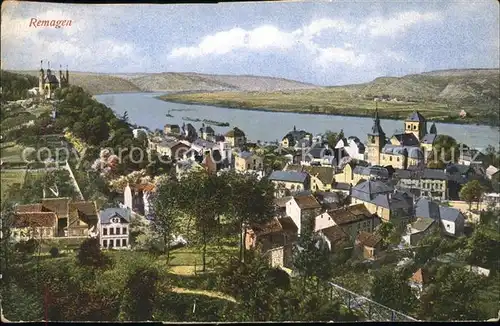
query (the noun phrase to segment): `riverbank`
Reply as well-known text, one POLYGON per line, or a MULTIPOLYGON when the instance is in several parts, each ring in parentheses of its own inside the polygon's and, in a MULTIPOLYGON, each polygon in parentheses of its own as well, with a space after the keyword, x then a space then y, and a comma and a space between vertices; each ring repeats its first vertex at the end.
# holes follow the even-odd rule
MULTIPOLYGON (((269 112, 275 112, 332 116, 361 117, 373 117, 375 105, 373 101, 364 101, 369 103, 373 108, 346 107, 344 108, 327 108, 328 112, 314 110, 315 107, 303 109, 292 106, 286 106, 280 103, 269 103, 267 107, 235 100, 234 101, 210 99, 205 100, 199 99, 180 99, 188 95, 193 95, 199 97, 203 94, 185 93, 173 93, 171 94, 158 96, 154 97, 167 102, 190 105, 212 106, 239 110, 269 112)), ((493 127, 499 127, 500 125, 493 120, 480 119, 477 117, 461 118, 457 115, 449 115, 445 116, 446 112, 439 107, 439 112, 428 109, 420 103, 406 103, 388 104, 384 102, 377 104, 380 118, 388 120, 405 120, 411 112, 417 110, 425 116, 429 122, 449 124, 470 125, 475 125, 493 127), (390 105, 405 106, 404 108, 391 108, 390 105)), ((363 103, 365 107, 368 103, 363 103)))

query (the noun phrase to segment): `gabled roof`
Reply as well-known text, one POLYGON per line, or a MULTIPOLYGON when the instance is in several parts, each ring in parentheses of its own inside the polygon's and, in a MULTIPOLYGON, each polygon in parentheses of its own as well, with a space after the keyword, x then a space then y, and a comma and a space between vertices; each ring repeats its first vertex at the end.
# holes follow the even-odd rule
POLYGON ((295 202, 296 202, 300 209, 304 210, 305 209, 312 209, 321 208, 320 204, 313 195, 309 195, 305 196, 298 196, 294 197, 295 202))
POLYGON ((473 168, 469 165, 459 164, 451 164, 445 168, 448 173, 457 174, 463 175, 469 173, 469 172, 473 172, 473 168))
POLYGON ((304 172, 286 171, 273 171, 269 177, 269 180, 274 181, 292 182, 295 183, 303 183, 307 180, 308 174, 304 172))
POLYGON ((46 199, 42 199, 42 205, 49 210, 53 212, 55 212, 59 219, 60 218, 64 218, 68 217, 69 213, 69 204, 71 200, 70 198, 44 198, 46 199))
POLYGON ((416 206, 416 217, 426 217, 431 218, 435 220, 439 219, 440 215, 439 208, 439 204, 430 200, 426 198, 421 198, 417 201, 416 206))
POLYGON ((424 122, 426 121, 425 117, 422 116, 418 111, 414 111, 406 120, 407 121, 424 122))
POLYGON ((198 138, 192 142, 192 145, 199 147, 205 148, 207 149, 211 149, 217 147, 218 147, 216 143, 211 142, 200 138, 198 138))
POLYGON ((354 197, 356 193, 362 197, 363 195, 372 196, 379 194, 392 193, 394 189, 393 187, 379 180, 367 180, 360 183, 353 187, 352 192, 354 197))
POLYGON ((298 227, 297 226, 291 217, 287 216, 286 216, 278 219, 278 220, 282 227, 283 231, 287 231, 290 232, 295 233, 298 231, 298 227))
POLYGON ((304 168, 305 166, 298 164, 287 164, 285 167, 285 171, 289 171, 302 172, 304 171, 304 168))
POLYGON ((423 268, 419 268, 412 276, 410 279, 412 281, 418 284, 424 284, 425 280, 424 277, 424 273, 422 269, 423 268))
POLYGON ((96 207, 94 202, 92 201, 80 201, 78 202, 70 202, 69 207, 70 211, 74 211, 75 210, 86 216, 87 218, 96 217, 98 216, 96 207))
POLYGON ((441 206, 439 207, 440 215, 441 219, 449 221, 454 222, 461 216, 461 211, 455 208, 443 206, 441 206))
POLYGON ((16 213, 15 218, 13 222, 13 228, 38 227, 55 227, 57 220, 57 215, 53 212, 24 212, 22 213, 16 213))
POLYGON ((33 212, 43 212, 44 210, 44 208, 42 204, 28 204, 24 205, 19 205, 15 206, 15 211, 16 213, 33 212))
POLYGON ((202 126, 204 127, 200 128, 200 132, 208 134, 213 134, 215 133, 214 129, 210 126, 202 126))
POLYGON ((390 138, 396 138, 399 143, 400 146, 417 146, 419 145, 419 141, 413 133, 398 133, 400 134, 395 134, 390 138))
POLYGON ((500 170, 494 166, 490 165, 486 170, 486 175, 490 177, 491 177, 498 173, 500 170))
POLYGON ((340 208, 328 211, 328 213, 332 218, 334 222, 338 225, 343 225, 352 223, 363 220, 372 218, 374 215, 370 213, 364 204, 355 204, 357 205, 352 205, 344 208, 340 208))
POLYGON ((314 176, 318 178, 323 184, 331 184, 334 180, 335 173, 335 169, 334 167, 324 166, 304 166, 304 171, 308 173, 312 176, 314 176))
POLYGON ((275 205, 281 208, 282 208, 286 207, 286 203, 294 197, 291 196, 285 196, 287 197, 275 198, 274 201, 275 205))
POLYGON ((349 238, 348 234, 344 232, 340 226, 336 225, 321 230, 320 232, 329 240, 331 244, 334 244, 340 242, 340 241, 349 239, 349 238))
POLYGON ((437 138, 437 134, 429 133, 424 136, 421 141, 422 144, 433 144, 436 138, 437 138))
POLYGON ((236 127, 235 126, 232 130, 228 131, 225 135, 225 137, 245 137, 245 133, 240 129, 236 127))
POLYGON ((389 177, 389 173, 386 167, 375 165, 366 167, 360 166, 359 165, 354 168, 353 173, 356 174, 368 176, 372 176, 376 177, 387 178, 389 177))
POLYGON ((411 224, 411 228, 416 230, 419 232, 423 232, 427 230, 435 221, 434 219, 426 217, 419 217, 416 221, 411 224))
POLYGON ((44 79, 44 82, 47 83, 54 84, 58 84, 59 82, 56 76, 51 74, 50 75, 46 75, 44 79))
POLYGON ((107 208, 107 209, 100 211, 99 214, 100 223, 102 224, 106 224, 110 223, 111 218, 115 217, 119 217, 120 218, 122 223, 125 222, 127 223, 130 222, 131 211, 129 209, 119 208, 107 208))
POLYGON ((418 147, 416 146, 406 146, 392 145, 388 144, 383 147, 382 152, 382 153, 386 154, 399 155, 407 156, 411 158, 420 159, 424 159, 424 154, 422 150, 418 147))
POLYGON ((359 244, 367 247, 374 248, 381 242, 382 238, 378 235, 374 233, 370 233, 365 231, 362 231, 357 235, 356 240, 359 244))

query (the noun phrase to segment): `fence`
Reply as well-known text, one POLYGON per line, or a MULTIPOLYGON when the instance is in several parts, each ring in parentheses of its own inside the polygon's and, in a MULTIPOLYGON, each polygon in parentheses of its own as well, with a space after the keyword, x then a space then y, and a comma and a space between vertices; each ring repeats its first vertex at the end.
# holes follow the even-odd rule
POLYGON ((335 297, 339 298, 345 303, 349 310, 356 310, 362 313, 368 321, 418 321, 417 319, 380 304, 370 299, 355 293, 329 281, 331 291, 330 295, 332 299, 335 297))

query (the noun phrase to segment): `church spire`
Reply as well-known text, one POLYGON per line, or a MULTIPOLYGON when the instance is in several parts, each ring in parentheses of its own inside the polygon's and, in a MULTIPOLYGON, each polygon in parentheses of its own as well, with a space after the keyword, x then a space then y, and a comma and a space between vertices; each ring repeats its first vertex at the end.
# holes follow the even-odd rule
POLYGON ((371 134, 372 135, 385 135, 380 124, 380 121, 378 111, 378 106, 376 106, 375 112, 374 123, 372 127, 371 134))

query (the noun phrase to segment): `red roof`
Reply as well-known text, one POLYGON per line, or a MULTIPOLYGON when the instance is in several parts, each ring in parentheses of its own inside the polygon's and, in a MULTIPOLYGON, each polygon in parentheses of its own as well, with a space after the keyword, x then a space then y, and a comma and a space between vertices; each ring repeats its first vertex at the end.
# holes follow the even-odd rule
POLYGON ((56 213, 52 212, 26 212, 24 213, 16 213, 14 223, 14 228, 35 227, 55 227, 57 219, 56 213))

